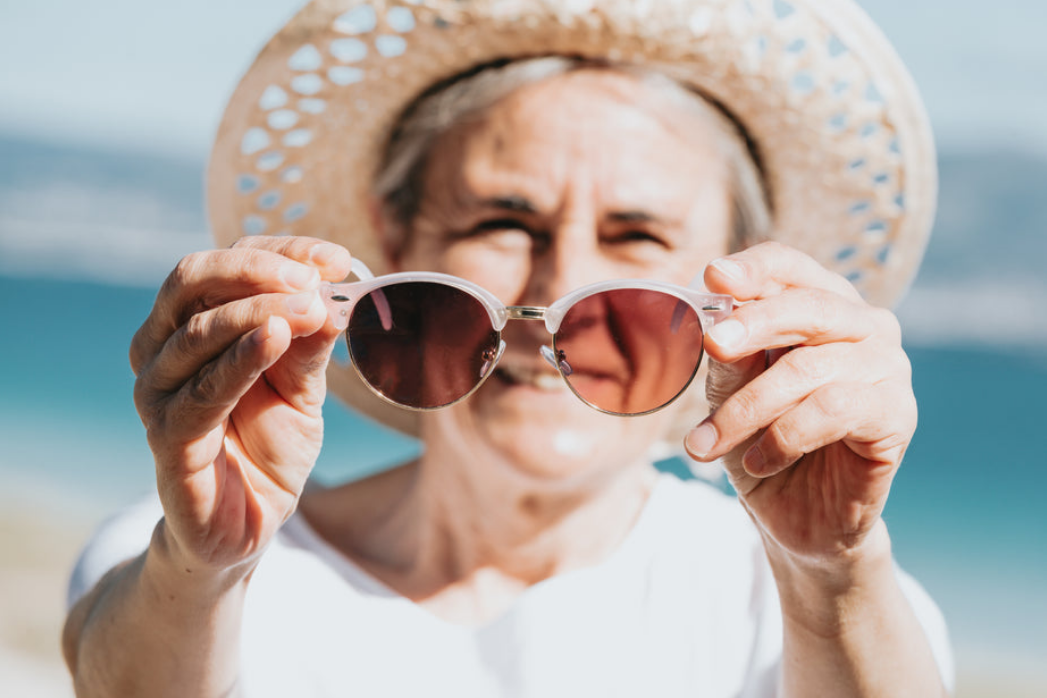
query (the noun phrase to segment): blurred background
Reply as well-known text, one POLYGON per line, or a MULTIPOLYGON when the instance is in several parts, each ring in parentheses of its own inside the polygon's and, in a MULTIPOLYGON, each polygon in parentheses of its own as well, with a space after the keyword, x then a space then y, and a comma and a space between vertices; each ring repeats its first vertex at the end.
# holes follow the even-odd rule
MULTIPOLYGON (((204 163, 225 99, 263 41, 297 9, 300 0, 182 0, 178 3, 145 3, 138 0, 11 0, 0 8, 0 696, 71 696, 58 649, 66 576, 79 547, 106 513, 147 493, 152 485, 151 459, 132 402, 126 348, 168 270, 187 252, 210 246, 201 194, 204 163)), ((886 512, 900 563, 924 583, 945 611, 956 649, 960 698, 1047 696, 1047 462, 1043 445, 1047 381, 1047 5, 1036 0, 863 0, 859 3, 884 27, 921 87, 939 139, 941 211, 921 275, 900 309, 922 420, 886 512)), ((413 443, 361 422, 336 404, 327 405, 330 437, 317 470, 321 478, 340 479, 380 467, 415 451, 413 443)))

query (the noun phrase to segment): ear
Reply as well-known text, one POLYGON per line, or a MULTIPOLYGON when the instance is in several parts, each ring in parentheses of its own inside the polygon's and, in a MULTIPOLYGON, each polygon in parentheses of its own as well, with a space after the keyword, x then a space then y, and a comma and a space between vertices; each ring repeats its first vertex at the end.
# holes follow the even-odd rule
POLYGON ((382 202, 376 197, 370 196, 367 203, 367 212, 372 228, 377 233, 382 254, 384 266, 390 273, 401 271, 401 248, 404 237, 399 225, 391 221, 384 212, 382 202))

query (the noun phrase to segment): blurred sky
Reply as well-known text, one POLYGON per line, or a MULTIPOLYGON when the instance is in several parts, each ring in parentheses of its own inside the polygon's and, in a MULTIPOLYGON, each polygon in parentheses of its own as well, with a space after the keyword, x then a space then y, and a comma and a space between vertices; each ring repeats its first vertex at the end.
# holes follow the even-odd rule
MULTIPOLYGON (((0 130, 61 141, 87 142, 126 149, 148 149, 203 159, 226 97, 264 39, 298 9, 302 0, 184 0, 162 3, 139 0, 1 0, 0 19, 0 130)), ((858 0, 881 25, 911 69, 924 94, 942 149, 978 149, 1002 147, 1047 154, 1047 39, 1047 3, 1034 0, 858 0)))

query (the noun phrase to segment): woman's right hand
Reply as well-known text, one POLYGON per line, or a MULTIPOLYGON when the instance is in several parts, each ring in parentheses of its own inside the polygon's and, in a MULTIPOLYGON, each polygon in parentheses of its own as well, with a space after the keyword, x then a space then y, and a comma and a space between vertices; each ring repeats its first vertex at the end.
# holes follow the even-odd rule
POLYGON ((155 458, 158 488, 165 513, 161 542, 187 572, 249 571, 276 531, 293 511, 321 447, 323 431, 322 408, 326 391, 325 369, 339 332, 331 323, 317 290, 322 280, 340 281, 349 273, 350 257, 345 248, 315 239, 295 237, 246 237, 229 249, 192 254, 182 260, 163 285, 149 317, 135 335, 129 354, 136 377, 135 402, 155 458))

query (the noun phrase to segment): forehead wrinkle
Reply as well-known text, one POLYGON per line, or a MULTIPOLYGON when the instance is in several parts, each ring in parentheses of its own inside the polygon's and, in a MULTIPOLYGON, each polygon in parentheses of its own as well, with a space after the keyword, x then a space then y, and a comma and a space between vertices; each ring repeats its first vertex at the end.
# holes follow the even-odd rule
MULTIPOLYGON (((687 227, 727 193, 728 162, 717 142, 718 137, 706 120, 629 74, 604 71, 580 71, 559 77, 554 87, 568 93, 568 98, 556 103, 570 105, 571 124, 585 124, 587 115, 591 120, 593 100, 573 100, 569 98, 580 82, 596 91, 596 98, 612 105, 617 140, 634 139, 641 147, 632 149, 608 147, 598 129, 580 128, 578 136, 569 143, 574 160, 591 162, 592 186, 606 205, 603 219, 623 223, 659 223, 671 227, 687 227), (630 159, 649 142, 652 134, 660 141, 671 138, 679 148, 668 154, 672 161, 685 155, 699 174, 700 185, 690 193, 691 207, 681 216, 672 202, 673 188, 658 183, 657 178, 647 179, 635 176, 636 163, 630 159)), ((645 150, 642 164, 657 161, 645 150)), ((539 100, 533 100, 534 106, 540 107, 539 100)))
MULTIPOLYGON (((498 153, 487 152, 481 147, 474 149, 472 157, 463 158, 462 166, 454 176, 456 192, 472 207, 487 208, 530 214, 555 211, 560 207, 567 177, 563 167, 547 158, 537 161, 523 148, 515 158, 510 145, 498 153)), ((532 144, 534 139, 524 139, 532 144)))
MULTIPOLYGON (((571 197, 582 196, 600 201, 600 219, 622 223, 652 222, 683 228, 718 196, 725 162, 703 136, 700 122, 675 105, 656 100, 655 108, 640 98, 651 90, 627 75, 570 74, 521 89, 438 138, 438 158, 453 166, 429 183, 449 195, 445 201, 458 211, 484 208, 523 213, 553 213, 562 209, 571 197), (635 175, 636 157, 653 164, 665 158, 667 153, 644 150, 653 133, 678 142, 707 172, 699 178, 714 186, 698 186, 685 213, 673 201, 681 194, 658 184, 658 180, 635 175), (577 89, 595 89, 595 100, 610 103, 618 139, 625 139, 626 148, 608 147, 606 129, 586 127, 593 119, 594 100, 577 98, 577 89), (549 103, 555 104, 556 121, 549 122, 549 103)), ((681 154, 671 147, 670 160, 681 154)), ((666 151, 666 146, 660 144, 655 151, 666 151)))
POLYGON ((457 124, 440 135, 435 141, 427 167, 425 183, 422 190, 420 213, 426 218, 456 225, 462 216, 489 207, 518 210, 533 206, 524 195, 517 195, 514 187, 498 186, 494 188, 485 185, 499 178, 488 162, 493 147, 495 153, 505 152, 505 136, 490 129, 490 119, 481 114, 467 122, 457 124))

